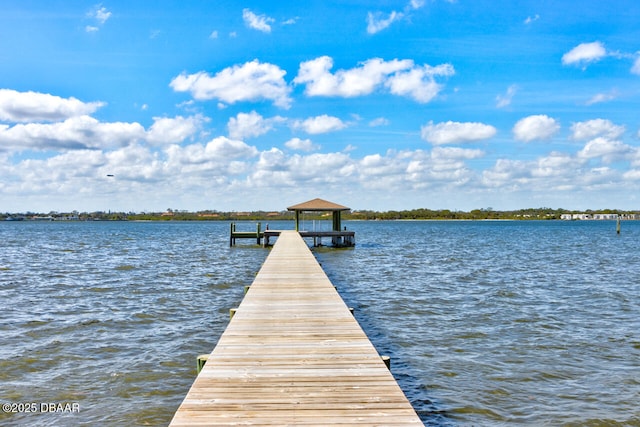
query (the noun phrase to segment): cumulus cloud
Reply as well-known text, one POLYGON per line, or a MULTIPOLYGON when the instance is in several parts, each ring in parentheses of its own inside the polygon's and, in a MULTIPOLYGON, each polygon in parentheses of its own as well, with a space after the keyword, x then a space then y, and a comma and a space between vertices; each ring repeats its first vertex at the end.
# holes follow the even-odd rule
POLYGON ((178 116, 174 118, 160 117, 154 117, 154 122, 147 132, 146 139, 149 143, 158 145, 179 143, 195 135, 200 129, 202 125, 207 119, 200 115, 188 117, 178 116))
POLYGON ((289 140, 289 141, 285 142, 285 146, 290 149, 294 150, 305 151, 313 151, 319 149, 320 147, 316 145, 309 139, 301 139, 296 137, 289 140))
POLYGON ((162 145, 180 143, 193 136, 201 129, 203 123, 209 120, 200 115, 188 117, 177 116, 173 118, 161 117, 155 117, 154 122, 147 131, 137 122, 102 122, 88 115, 72 117, 53 123, 35 123, 17 124, 13 126, 0 125, 0 147, 13 151, 34 150, 88 150, 111 149, 131 145, 137 142, 147 142, 152 145, 162 145))
POLYGON ((609 139, 618 139, 625 131, 625 127, 623 126, 616 125, 609 120, 601 119, 594 119, 587 121, 574 123, 571 127, 572 134, 572 138, 576 140, 587 140, 599 137, 603 137, 609 139))
POLYGON ((450 121, 435 124, 431 121, 421 128, 421 135, 422 139, 432 144, 437 145, 465 142, 472 142, 487 139, 493 137, 497 131, 495 127, 481 123, 473 122, 467 122, 463 123, 450 121))
POLYGON ((390 92, 395 95, 407 96, 420 103, 427 103, 437 96, 443 87, 434 80, 434 76, 450 76, 454 74, 454 68, 449 64, 444 64, 434 67, 427 65, 420 67, 415 67, 409 70, 397 72, 390 76, 385 83, 385 86, 389 88, 390 92))
POLYGON ((190 92, 193 97, 198 100, 207 100, 216 99, 229 104, 245 101, 253 101, 268 100, 273 101, 275 105, 284 108, 289 108, 291 104, 290 89, 284 79, 285 71, 275 65, 267 63, 260 63, 257 59, 243 64, 230 67, 224 69, 213 76, 203 71, 193 74, 182 73, 171 81, 170 86, 175 92, 190 92))
POLYGON ((308 96, 330 96, 351 97, 367 95, 373 93, 376 89, 387 88, 392 94, 410 97, 421 103, 425 103, 431 100, 441 90, 441 86, 435 82, 435 77, 447 77, 454 74, 454 68, 449 64, 444 64, 434 67, 428 65, 416 66, 412 60, 397 60, 385 61, 379 58, 374 58, 361 63, 359 67, 346 70, 339 70, 334 73, 330 71, 333 66, 333 58, 324 56, 300 64, 298 74, 293 83, 306 85, 305 92, 308 96))
POLYGON ((550 138, 559 131, 560 127, 556 120, 545 115, 531 115, 520 120, 513 126, 513 132, 515 139, 520 141, 529 142, 536 140, 545 140, 550 138))
POLYGON ((206 145, 200 144, 190 144, 184 147, 173 145, 167 150, 171 161, 187 164, 199 164, 211 162, 218 164, 227 164, 230 160, 244 159, 248 159, 258 155, 258 150, 242 141, 232 139, 222 136, 211 139, 206 145))
POLYGON ((243 11, 243 19, 246 25, 251 28, 262 32, 269 33, 271 32, 271 23, 275 22, 275 20, 265 15, 257 15, 246 7, 243 11))
POLYGON ((608 54, 602 42, 597 41, 596 42, 584 43, 578 45, 562 56, 562 65, 571 65, 576 64, 581 65, 585 65, 592 62, 596 62, 603 58, 608 54))
POLYGON ((45 150, 96 149, 123 146, 145 138, 145 129, 138 123, 115 122, 107 123, 101 122, 87 115, 70 118, 62 122, 52 123, 38 123, 18 124, 12 127, 6 126, 0 126, 0 146, 9 147, 16 150, 30 149, 45 150))
POLYGON ((86 103, 74 98, 64 98, 48 94, 29 91, 27 92, 20 92, 9 89, 0 89, 0 120, 7 122, 21 123, 24 122, 59 121, 74 117, 91 114, 106 104, 100 102, 92 102, 86 103))
POLYGON ((619 141, 611 140, 604 137, 598 137, 587 142, 582 150, 578 152, 578 157, 588 159, 597 158, 601 158, 604 163, 610 163, 617 160, 621 160, 633 152, 633 149, 629 146, 619 141))
POLYGON ((235 117, 230 118, 227 125, 230 137, 236 139, 243 139, 251 137, 256 137, 264 134, 272 130, 275 124, 286 120, 278 116, 268 119, 266 119, 255 111, 248 113, 240 113, 235 117))
POLYGON ((336 117, 324 114, 319 116, 309 118, 305 120, 298 120, 293 122, 292 127, 295 129, 300 129, 309 134, 319 134, 331 132, 343 129, 348 126, 343 121, 336 117))
POLYGON ((368 60, 362 63, 360 67, 347 70, 338 70, 334 75, 330 71, 333 66, 333 59, 327 55, 301 63, 298 74, 294 80, 295 84, 306 84, 305 93, 310 96, 333 96, 352 97, 370 94, 385 80, 386 76, 400 70, 406 69, 412 66, 412 61, 408 60, 401 61, 397 60, 387 61, 377 58, 368 60))

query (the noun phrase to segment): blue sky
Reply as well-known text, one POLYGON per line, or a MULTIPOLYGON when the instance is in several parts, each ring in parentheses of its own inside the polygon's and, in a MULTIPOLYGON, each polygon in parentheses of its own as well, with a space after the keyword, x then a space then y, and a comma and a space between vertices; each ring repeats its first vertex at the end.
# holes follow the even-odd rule
POLYGON ((514 209, 530 207, 639 209, 640 179, 640 3, 633 1, 600 2, 447 0, 266 2, 210 1, 25 1, 0 3, 0 211, 101 210, 149 211, 166 209, 275 210, 319 196, 357 209, 514 209))

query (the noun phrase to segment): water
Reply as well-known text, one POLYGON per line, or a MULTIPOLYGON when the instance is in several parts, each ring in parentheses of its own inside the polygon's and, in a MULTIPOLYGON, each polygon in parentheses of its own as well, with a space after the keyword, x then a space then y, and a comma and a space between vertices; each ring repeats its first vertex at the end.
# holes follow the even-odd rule
MULTIPOLYGON (((422 222, 346 222, 347 227, 356 231, 357 247, 349 249, 316 249, 315 254, 381 354, 392 356, 392 372, 427 426, 543 425, 640 426, 640 222, 622 222, 622 235, 616 235, 614 222, 422 222)), ((0 261, 0 396, 1 402, 78 403, 79 412, 0 414, 1 426, 39 425, 167 425, 194 380, 196 355, 210 352, 228 322, 228 309, 241 303, 244 285, 250 284, 268 252, 245 241, 237 248, 228 248, 228 223, 47 223, 0 223, 1 256, 0 261)), ((273 223, 270 228, 291 228, 291 224, 273 223)))

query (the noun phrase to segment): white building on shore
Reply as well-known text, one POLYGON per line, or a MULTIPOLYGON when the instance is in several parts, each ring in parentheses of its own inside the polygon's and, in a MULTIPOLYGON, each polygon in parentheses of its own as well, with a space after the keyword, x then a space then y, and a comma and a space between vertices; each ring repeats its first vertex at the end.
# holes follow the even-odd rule
POLYGON ((619 216, 620 220, 640 220, 640 214, 622 214, 620 215, 612 213, 603 214, 601 213, 594 214, 578 213, 572 214, 561 214, 561 220, 617 220, 619 216))

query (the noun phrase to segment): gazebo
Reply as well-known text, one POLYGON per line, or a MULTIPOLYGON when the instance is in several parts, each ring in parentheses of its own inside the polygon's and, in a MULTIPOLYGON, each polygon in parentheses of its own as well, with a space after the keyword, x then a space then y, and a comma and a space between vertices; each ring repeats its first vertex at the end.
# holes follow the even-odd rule
POLYGON ((316 238, 325 236, 332 237, 332 244, 335 246, 353 246, 355 241, 355 233, 351 231, 342 230, 341 221, 341 215, 342 211, 350 211, 348 207, 318 198, 288 207, 287 210, 295 212, 295 229, 304 237, 314 237, 314 243, 316 242, 316 238), (300 231, 300 214, 303 212, 332 212, 333 223, 331 231, 300 231))

